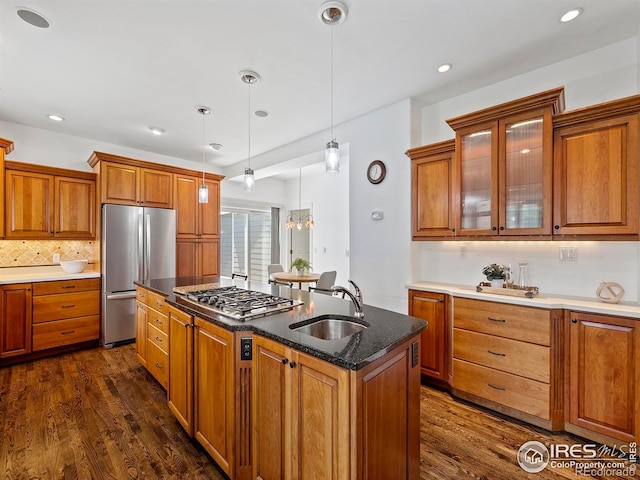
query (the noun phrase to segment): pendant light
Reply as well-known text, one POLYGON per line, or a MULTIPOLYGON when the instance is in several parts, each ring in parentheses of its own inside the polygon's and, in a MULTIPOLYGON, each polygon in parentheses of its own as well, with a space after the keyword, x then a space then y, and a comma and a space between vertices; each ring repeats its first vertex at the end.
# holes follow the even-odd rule
MULTIPOLYGON (((301 167, 299 170, 299 200, 298 217, 296 222, 293 217, 292 212, 290 212, 288 220, 285 223, 285 228, 290 229, 297 228, 298 230, 302 230, 303 224, 303 219, 300 213, 302 209, 301 206, 301 167)), ((316 227, 314 222, 312 214, 308 214, 305 218, 304 226, 308 229, 316 227)))
POLYGON ((345 5, 340 2, 331 1, 322 5, 320 12, 320 17, 323 22, 331 27, 331 40, 330 44, 331 48, 330 77, 330 100, 331 122, 331 140, 326 144, 325 155, 325 168, 327 173, 339 173, 340 166, 339 161, 340 156, 338 143, 333 135, 333 78, 334 76, 333 71, 334 67, 333 56, 333 27, 344 22, 347 15, 347 9, 345 5))
POLYGON ((198 199, 199 203, 204 204, 208 203, 208 188, 205 182, 205 134, 204 119, 205 115, 209 115, 211 111, 208 107, 202 106, 197 106, 196 108, 198 112, 202 115, 202 159, 202 179, 201 184, 198 191, 198 199))
POLYGON ((244 190, 248 192, 253 192, 255 189, 255 181, 254 172, 251 168, 251 90, 251 86, 258 83, 260 77, 256 72, 250 71, 241 71, 239 75, 242 82, 246 83, 248 86, 248 165, 244 171, 244 190))

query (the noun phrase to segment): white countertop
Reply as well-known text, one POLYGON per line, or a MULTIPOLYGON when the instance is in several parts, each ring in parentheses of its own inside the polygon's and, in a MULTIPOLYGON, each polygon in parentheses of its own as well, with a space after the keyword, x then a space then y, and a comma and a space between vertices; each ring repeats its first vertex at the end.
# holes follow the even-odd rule
POLYGON ((100 277, 100 272, 92 269, 93 265, 89 264, 83 272, 72 274, 65 272, 60 265, 46 266, 14 267, 0 268, 0 285, 19 283, 25 283, 46 281, 69 280, 87 278, 93 278, 100 277))
POLYGON ((630 317, 640 319, 640 304, 633 302, 622 302, 615 304, 601 302, 596 298, 560 296, 547 294, 542 292, 532 299, 480 292, 477 292, 475 286, 423 281, 418 281, 404 285, 407 289, 427 291, 452 295, 451 296, 493 301, 503 303, 551 309, 560 309, 575 310, 585 312, 630 317))

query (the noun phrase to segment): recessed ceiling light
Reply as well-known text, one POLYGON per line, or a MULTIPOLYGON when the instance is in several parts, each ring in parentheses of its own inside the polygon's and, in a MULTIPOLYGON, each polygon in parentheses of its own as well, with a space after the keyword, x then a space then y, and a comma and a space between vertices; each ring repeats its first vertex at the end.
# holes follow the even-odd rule
POLYGON ((209 146, 212 149, 216 151, 219 151, 223 146, 222 144, 218 143, 210 143, 209 146))
POLYGON ((564 23, 569 22, 573 20, 579 16, 583 11, 582 8, 575 8, 565 13, 560 19, 560 21, 564 23))
POLYGON ((153 134, 159 136, 167 132, 166 131, 166 130, 162 128, 158 127, 154 127, 152 126, 148 128, 153 134))
POLYGON ((437 71, 440 73, 444 73, 448 71, 452 68, 452 64, 448 63, 445 63, 438 66, 437 71))
POLYGON ((64 118, 58 115, 54 114, 50 114, 46 116, 53 121, 58 121, 58 122, 66 120, 64 118))
POLYGON ((50 22, 43 16, 37 12, 33 10, 22 7, 17 9, 17 14, 22 20, 31 25, 40 28, 49 28, 50 22))
POLYGON ((268 116, 269 115, 267 111, 262 110, 258 110, 254 112, 257 117, 261 117, 263 118, 268 116))

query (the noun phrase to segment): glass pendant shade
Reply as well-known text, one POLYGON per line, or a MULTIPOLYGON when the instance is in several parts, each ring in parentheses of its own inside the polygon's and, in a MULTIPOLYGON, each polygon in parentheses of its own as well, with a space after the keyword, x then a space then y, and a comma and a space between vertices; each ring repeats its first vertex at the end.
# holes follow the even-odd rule
POLYGON ((315 223, 311 215, 309 215, 306 221, 306 228, 311 228, 312 230, 315 226, 315 223))
POLYGON ((291 229, 295 227, 296 225, 296 223, 291 214, 288 219, 285 223, 285 228, 287 229, 291 229))
POLYGON ((199 203, 204 204, 208 203, 208 194, 209 194, 207 185, 203 182, 200 186, 198 192, 199 203))
POLYGON ((337 141, 333 140, 326 144, 325 157, 325 167, 327 173, 339 173, 340 169, 339 155, 339 146, 337 141))
POLYGON ((251 192, 253 192, 255 188, 255 184, 254 171, 250 168, 246 167, 244 173, 244 191, 251 192))

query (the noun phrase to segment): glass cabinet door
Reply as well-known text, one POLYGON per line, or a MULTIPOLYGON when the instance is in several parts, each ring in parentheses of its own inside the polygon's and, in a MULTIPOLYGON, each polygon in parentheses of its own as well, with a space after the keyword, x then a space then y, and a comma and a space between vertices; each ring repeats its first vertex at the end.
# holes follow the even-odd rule
POLYGON ((500 124, 500 132, 503 139, 500 169, 501 187, 503 201, 500 208, 500 234, 522 234, 524 228, 527 234, 536 233, 551 233, 548 217, 550 212, 551 160, 550 147, 545 145, 544 127, 546 122, 542 113, 540 115, 523 119, 506 120, 500 124))
POLYGON ((461 134, 459 138, 460 154, 459 158, 460 204, 460 213, 459 234, 483 234, 487 231, 491 232, 496 223, 494 220, 497 207, 496 182, 497 138, 497 124, 491 124, 485 128, 461 134))

